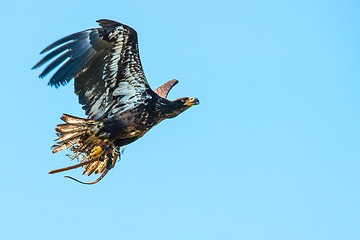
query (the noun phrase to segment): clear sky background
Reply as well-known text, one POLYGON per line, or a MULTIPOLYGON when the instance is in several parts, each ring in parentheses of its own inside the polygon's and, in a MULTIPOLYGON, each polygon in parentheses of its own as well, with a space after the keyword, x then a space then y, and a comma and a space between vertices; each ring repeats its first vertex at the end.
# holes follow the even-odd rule
MULTIPOLYGON (((360 2, 355 0, 243 1, 55 1, 15 1, 1 1, 2 32, 0 40, 1 60, 1 134, 0 231, 1 239, 170 239, 323 240, 360 240, 360 14, 360 2), (66 35, 97 26, 95 20, 103 18, 112 19, 132 26, 138 32, 141 60, 150 85, 154 88, 175 77, 181 81, 171 92, 169 98, 173 99, 185 96, 198 97, 201 103, 174 119, 162 122, 143 137, 126 148, 123 158, 99 184, 86 186, 64 178, 65 174, 47 175, 49 170, 71 165, 65 153, 51 154, 50 148, 56 136, 54 129, 63 113, 85 117, 73 91, 72 83, 59 89, 47 87, 47 79, 38 79, 39 71, 30 71, 31 67, 40 59, 39 52, 49 44, 66 35)), ((80 175, 82 170, 78 169, 67 173, 86 182, 95 179, 80 175)))

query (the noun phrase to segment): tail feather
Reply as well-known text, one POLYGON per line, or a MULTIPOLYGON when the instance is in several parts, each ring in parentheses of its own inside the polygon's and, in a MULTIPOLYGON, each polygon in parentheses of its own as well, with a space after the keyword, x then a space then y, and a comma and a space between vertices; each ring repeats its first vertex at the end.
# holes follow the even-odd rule
POLYGON ((84 134, 85 132, 86 134, 86 130, 81 130, 83 131, 79 131, 67 133, 62 133, 60 137, 54 141, 60 142, 63 142, 73 140, 78 140, 80 136, 84 134))
POLYGON ((55 130, 58 132, 63 133, 77 132, 76 131, 86 130, 86 126, 84 126, 80 124, 61 124, 57 125, 57 126, 55 130))
POLYGON ((86 119, 78 117, 72 116, 67 114, 63 114, 63 116, 59 118, 63 121, 70 124, 83 124, 87 122, 97 122, 94 120, 86 119))
MULTIPOLYGON (((92 143, 89 145, 94 145, 94 139, 92 138, 97 132, 103 123, 102 121, 93 120, 91 119, 87 119, 76 117, 69 115, 65 114, 59 119, 64 120, 65 124, 59 124, 56 128, 58 139, 56 139, 57 145, 54 145, 53 154, 61 150, 68 149, 72 147, 83 151, 84 143, 92 143)), ((97 138, 97 142, 100 142, 101 140, 97 138)))
POLYGON ((102 162, 98 161, 87 165, 84 170, 83 174, 87 173, 88 176, 90 176, 99 166, 102 162))
POLYGON ((97 174, 103 172, 105 169, 107 164, 108 163, 104 161, 100 163, 95 172, 95 174, 97 174))
POLYGON ((73 145, 76 143, 73 141, 67 141, 69 142, 58 144, 56 144, 52 146, 52 153, 55 153, 62 150, 68 149, 73 145))
POLYGON ((98 174, 110 169, 115 165, 116 160, 120 155, 119 147, 114 146, 109 140, 99 138, 97 134, 104 125, 105 122, 91 119, 86 119, 64 114, 60 119, 66 123, 59 124, 56 128, 57 136, 56 143, 52 148, 52 152, 55 153, 59 151, 68 149, 72 151, 73 155, 68 154, 71 159, 77 159, 81 161, 81 163, 74 166, 84 166, 84 174, 90 175, 93 173, 98 174), (105 144, 107 150, 99 157, 98 155, 94 160, 94 155, 90 155, 92 150, 100 146, 102 148, 105 144))

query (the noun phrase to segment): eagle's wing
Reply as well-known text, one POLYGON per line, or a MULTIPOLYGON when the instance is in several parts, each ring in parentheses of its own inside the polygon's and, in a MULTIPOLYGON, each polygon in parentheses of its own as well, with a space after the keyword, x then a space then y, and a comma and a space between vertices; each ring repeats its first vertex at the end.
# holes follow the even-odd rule
POLYGON ((152 96, 150 87, 145 77, 141 64, 138 49, 138 43, 136 31, 130 27, 114 21, 101 19, 97 21, 101 27, 87 30, 70 35, 57 41, 44 49, 41 53, 51 51, 38 63, 32 68, 37 68, 48 62, 55 57, 58 57, 50 63, 40 75, 41 78, 45 77, 48 73, 57 67, 60 67, 51 78, 48 84, 56 87, 67 84, 74 77, 75 94, 77 94, 85 112, 90 118, 97 119, 103 119, 121 112, 135 107, 143 103, 152 96))
POLYGON ((155 90, 153 91, 161 97, 163 98, 167 98, 167 96, 169 92, 179 81, 175 79, 173 79, 165 83, 159 87, 155 90))

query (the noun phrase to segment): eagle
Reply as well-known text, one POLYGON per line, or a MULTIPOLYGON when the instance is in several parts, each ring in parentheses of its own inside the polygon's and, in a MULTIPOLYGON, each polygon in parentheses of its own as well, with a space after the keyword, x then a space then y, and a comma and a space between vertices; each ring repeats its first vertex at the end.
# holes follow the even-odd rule
POLYGON ((168 93, 178 80, 173 79, 153 91, 146 79, 140 60, 137 33, 133 28, 115 21, 103 19, 97 21, 101 27, 86 30, 69 35, 53 43, 44 49, 40 54, 48 53, 31 69, 36 69, 44 65, 48 64, 39 76, 44 79, 53 69, 58 69, 51 77, 47 85, 57 88, 74 79, 74 91, 88 118, 82 118, 70 115, 64 113, 60 118, 64 123, 57 125, 56 129, 57 135, 56 144, 52 146, 52 154, 64 150, 71 150, 69 156, 72 160, 76 159, 81 162, 71 166, 50 171, 49 174, 60 172, 84 166, 84 173, 89 176, 93 173, 102 175, 93 182, 83 182, 71 177, 67 177, 84 184, 93 184, 99 182, 115 164, 120 157, 123 147, 139 139, 153 127, 165 119, 174 118, 192 106, 200 104, 196 97, 184 97, 172 101, 167 98, 168 93))

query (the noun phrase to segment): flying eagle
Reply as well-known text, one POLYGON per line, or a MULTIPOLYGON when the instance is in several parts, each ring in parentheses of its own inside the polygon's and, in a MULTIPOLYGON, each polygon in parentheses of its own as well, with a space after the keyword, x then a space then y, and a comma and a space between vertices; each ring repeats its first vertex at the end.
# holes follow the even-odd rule
MULTIPOLYGON (((56 143, 53 147, 52 153, 67 149, 73 152, 68 155, 71 159, 78 159, 80 163, 69 167, 53 170, 48 173, 56 173, 84 166, 84 172, 88 175, 103 173, 96 181, 83 184, 92 184, 100 181, 115 164, 120 155, 120 148, 135 141, 164 119, 175 117, 192 106, 199 104, 199 100, 195 98, 184 97, 173 101, 167 99, 167 94, 178 81, 174 79, 162 85, 154 91, 150 88, 143 71, 139 55, 137 34, 135 30, 128 26, 111 20, 102 19, 97 21, 101 27, 78 32, 58 40, 44 49, 40 54, 49 53, 31 69, 35 69, 49 62, 39 77, 43 78, 56 68, 59 67, 50 79, 48 85, 58 87, 66 84, 74 78, 74 91, 78 95, 79 101, 88 117, 82 118, 64 114, 60 119, 65 122, 56 127, 57 136, 56 143)), ((79 181, 66 175, 73 180, 79 181)))

